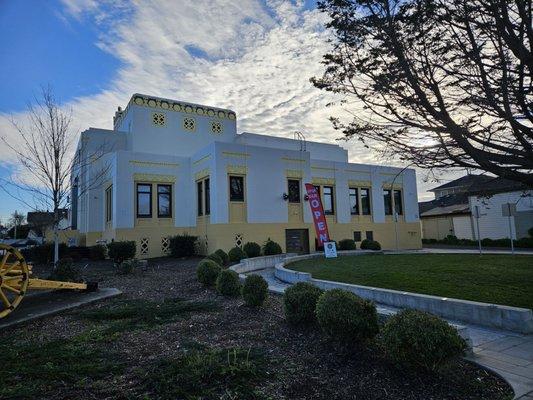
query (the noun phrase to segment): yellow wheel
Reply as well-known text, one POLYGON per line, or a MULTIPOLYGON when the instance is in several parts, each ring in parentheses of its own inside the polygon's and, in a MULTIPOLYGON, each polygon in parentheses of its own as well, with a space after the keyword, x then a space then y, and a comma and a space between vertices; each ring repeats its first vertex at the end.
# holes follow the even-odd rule
POLYGON ((0 244, 0 319, 11 313, 19 304, 26 292, 29 281, 29 269, 21 253, 16 249, 10 246, 4 244, 0 244))

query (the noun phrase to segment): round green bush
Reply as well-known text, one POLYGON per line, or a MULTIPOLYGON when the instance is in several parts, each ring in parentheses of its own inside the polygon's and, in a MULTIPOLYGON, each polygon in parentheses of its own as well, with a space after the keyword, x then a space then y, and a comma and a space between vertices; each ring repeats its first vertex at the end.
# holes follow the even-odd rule
POLYGON ((374 303, 363 299, 356 295, 348 291, 340 289, 333 289, 323 293, 318 300, 316 308, 316 314, 318 322, 324 332, 331 337, 335 339, 348 344, 356 342, 363 342, 373 338, 379 332, 377 311, 374 303))
POLYGON ((295 325, 312 323, 316 321, 315 312, 317 301, 323 291, 316 286, 306 282, 299 282, 294 285, 286 289, 283 298, 284 309, 286 320, 291 324, 295 325))
POLYGON ((236 271, 229 270, 223 270, 220 272, 216 281, 216 288, 219 293, 226 296, 238 296, 240 293, 240 286, 239 277, 236 271))
POLYGON ((218 249, 213 253, 216 254, 221 258, 222 262, 222 264, 220 265, 224 266, 228 264, 229 262, 229 257, 227 253, 221 249, 218 249))
POLYGON ((265 256, 272 255, 282 254, 282 249, 280 245, 269 238, 265 243, 263 247, 263 253, 265 256))
POLYGON ((222 269, 220 265, 214 261, 210 259, 204 259, 199 262, 197 268, 197 280, 205 286, 213 286, 216 282, 219 275, 222 269))
POLYGON ((215 262, 219 265, 221 266, 225 264, 224 263, 222 259, 219 255, 215 253, 210 253, 206 258, 211 260, 215 262))
POLYGON ((339 250, 355 250, 356 248, 356 244, 354 240, 350 239, 344 239, 339 241, 338 246, 339 250))
POLYGON ((268 284, 262 276, 258 275, 248 275, 245 280, 241 292, 243 299, 248 306, 256 307, 260 306, 264 303, 268 296, 268 284))
POLYGON ((246 253, 239 247, 233 247, 228 253, 229 260, 232 262, 239 262, 243 259, 247 257, 246 253))
POLYGON ((248 242, 243 246, 243 250, 246 254, 248 258, 252 258, 260 256, 261 252, 261 248, 260 245, 254 242, 248 242))
POLYGON ((361 243, 360 247, 361 249, 372 250, 381 250, 381 246, 379 242, 374 240, 364 239, 361 243))
POLYGON ((464 352, 466 345, 455 329, 439 317, 425 312, 414 310, 403 310, 389 319, 385 324, 382 331, 382 340, 386 353, 394 362, 411 367, 431 371, 436 371, 460 357, 464 352))
POLYGON ((82 282, 81 272, 80 268, 74 265, 73 259, 69 257, 66 257, 59 260, 55 268, 48 278, 51 280, 61 281, 68 282, 82 282))

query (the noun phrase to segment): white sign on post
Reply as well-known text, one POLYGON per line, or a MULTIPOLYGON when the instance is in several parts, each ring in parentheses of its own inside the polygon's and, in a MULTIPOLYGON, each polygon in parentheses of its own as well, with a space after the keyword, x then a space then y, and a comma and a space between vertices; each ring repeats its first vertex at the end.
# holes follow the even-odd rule
POLYGON ((324 245, 325 258, 335 258, 337 257, 337 253, 336 246, 335 242, 325 242, 324 245))
POLYGON ((502 216, 506 217, 515 216, 516 216, 516 204, 514 203, 504 203, 506 204, 502 204, 502 216))

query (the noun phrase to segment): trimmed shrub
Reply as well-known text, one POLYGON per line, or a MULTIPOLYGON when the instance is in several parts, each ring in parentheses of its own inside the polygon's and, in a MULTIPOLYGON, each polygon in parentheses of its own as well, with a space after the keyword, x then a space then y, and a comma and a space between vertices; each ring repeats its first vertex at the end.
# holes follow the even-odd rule
POLYGON ((532 227, 528 229, 528 234, 530 238, 533 238, 533 227, 532 227))
POLYGON ((219 255, 215 253, 211 253, 205 258, 211 260, 215 262, 219 265, 221 266, 224 264, 223 261, 219 255))
POLYGON ((515 243, 516 247, 523 248, 533 248, 533 237, 524 237, 515 241, 515 243))
POLYGON ((343 239, 338 242, 338 249, 341 250, 355 250, 356 248, 356 244, 354 240, 350 239, 343 239))
POLYGON ((73 264, 73 258, 64 258, 59 260, 57 265, 55 269, 48 278, 52 280, 67 282, 81 282, 81 272, 79 268, 73 264))
POLYGON ((381 250, 381 246, 379 242, 374 240, 364 239, 361 243, 360 247, 361 249, 370 250, 381 250))
POLYGON ((117 273, 122 275, 126 275, 134 273, 138 266, 138 261, 135 259, 127 259, 118 264, 116 264, 117 272, 117 273))
POLYGON ((136 253, 136 245, 135 241, 115 241, 107 244, 108 254, 115 264, 119 264, 126 260, 134 258, 136 253))
POLYGON ((459 243, 459 239, 454 235, 448 235, 443 239, 443 243, 452 245, 456 245, 459 243))
POLYGON ((102 245, 95 245, 89 247, 89 258, 92 260, 105 260, 106 256, 106 247, 102 245))
POLYGON ((264 245, 263 246, 262 251, 265 256, 272 255, 282 254, 282 250, 281 246, 277 243, 268 238, 264 245))
POLYGON ((226 270, 222 270, 219 274, 216 281, 216 288, 219 293, 226 296, 238 296, 240 293, 240 285, 238 273, 234 271, 228 269, 226 270))
POLYGON ((283 301, 285 316, 288 322, 293 325, 308 324, 316 321, 315 310, 318 299, 323 292, 321 289, 314 285, 306 282, 299 282, 294 285, 286 289, 286 290, 283 296, 283 301))
POLYGON ((414 310, 403 310, 389 319, 385 324, 382 331, 382 339, 385 350, 390 359, 399 364, 415 368, 432 371, 436 371, 460 357, 464 352, 466 345, 455 329, 439 317, 425 312, 414 310))
POLYGON ((176 257, 190 257, 196 255, 196 246, 197 236, 188 235, 187 233, 170 237, 170 241, 169 246, 171 256, 176 257))
POLYGON ((261 248, 260 245, 254 242, 248 242, 243 246, 243 250, 246 254, 248 258, 252 258, 260 256, 261 252, 261 248))
POLYGON ((241 292, 243 298, 245 302, 248 306, 257 307, 262 306, 268 296, 268 284, 262 276, 258 275, 248 275, 245 280, 241 292))
POLYGON ((246 253, 239 247, 235 246, 237 247, 232 248, 228 253, 229 261, 239 263, 242 259, 247 258, 247 257, 246 253))
POLYGON ((224 266, 228 264, 229 262, 229 257, 227 253, 221 249, 219 249, 215 251, 214 254, 216 254, 221 258, 222 262, 221 266, 224 266))
POLYGON ((332 338, 347 344, 358 342, 363 342, 373 338, 379 332, 377 311, 374 303, 363 299, 349 291, 338 289, 333 289, 323 293, 318 300, 316 307, 316 312, 317 320, 323 331, 332 338))
POLYGON ((222 270, 221 266, 217 263, 211 259, 204 259, 199 262, 197 268, 197 278, 199 282, 205 286, 213 286, 216 282, 219 275, 222 270))

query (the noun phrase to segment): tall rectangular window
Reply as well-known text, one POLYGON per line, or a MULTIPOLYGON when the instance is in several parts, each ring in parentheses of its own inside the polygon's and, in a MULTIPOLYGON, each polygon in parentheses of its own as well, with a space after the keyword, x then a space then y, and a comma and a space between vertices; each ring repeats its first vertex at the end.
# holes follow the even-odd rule
POLYGON ((324 212, 326 215, 330 215, 334 214, 334 202, 333 187, 331 186, 324 186, 323 188, 324 208, 324 212))
POLYGON ((394 207, 395 211, 398 215, 402 215, 403 211, 402 195, 401 190, 394 190, 394 207))
POLYGON ((354 231, 353 236, 354 234, 354 241, 357 242, 361 242, 362 238, 361 233, 361 231, 354 231))
POLYGON ((390 190, 386 189, 388 190, 383 190, 384 205, 385 215, 392 215, 392 203, 391 190, 390 190))
POLYGON ((370 189, 368 188, 361 188, 360 190, 361 202, 361 213, 364 215, 370 215, 371 213, 370 191, 370 189))
POLYGON ((298 180, 289 179, 288 182, 288 201, 291 203, 300 203, 300 181, 298 180))
POLYGON ((172 216, 172 206, 171 208, 172 200, 172 186, 164 184, 157 184, 157 192, 158 196, 157 200, 158 212, 158 217, 167 218, 172 216))
POLYGON ((370 241, 374 240, 373 231, 366 231, 366 239, 368 240, 372 240, 370 241))
POLYGON ((152 217, 152 184, 137 184, 137 217, 143 218, 152 217))
POLYGON ((205 215, 210 215, 210 180, 208 177, 204 182, 205 202, 205 215))
POLYGON ((240 202, 244 202, 244 177, 240 176, 229 176, 230 201, 240 202))
POLYGON ((358 189, 356 188, 349 188, 349 195, 350 211, 352 215, 356 215, 359 214, 358 195, 358 189))
POLYGON ((203 181, 198 181, 197 184, 197 214, 198 216, 202 216, 203 214, 203 181))
POLYGON ((105 194, 105 212, 106 222, 110 222, 112 219, 112 185, 106 189, 105 194))

